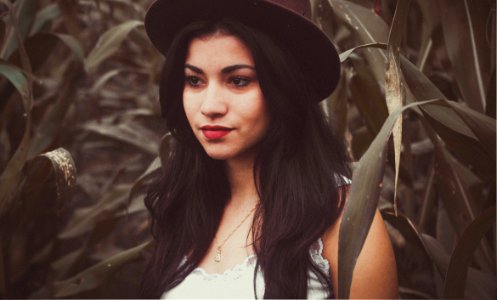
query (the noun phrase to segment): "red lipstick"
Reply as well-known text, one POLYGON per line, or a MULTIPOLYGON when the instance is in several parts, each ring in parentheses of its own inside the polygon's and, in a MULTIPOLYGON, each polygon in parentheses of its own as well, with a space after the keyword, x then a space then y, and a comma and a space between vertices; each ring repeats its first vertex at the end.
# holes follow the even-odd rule
POLYGON ((201 129, 204 135, 207 139, 219 139, 229 134, 232 129, 230 128, 225 127, 217 125, 205 125, 207 126, 202 126, 201 129))

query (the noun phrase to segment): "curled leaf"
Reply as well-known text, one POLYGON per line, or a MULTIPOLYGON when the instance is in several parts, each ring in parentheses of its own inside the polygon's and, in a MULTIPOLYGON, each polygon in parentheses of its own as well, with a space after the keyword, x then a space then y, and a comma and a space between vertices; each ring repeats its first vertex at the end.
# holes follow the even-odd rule
POLYGON ((59 209, 65 205, 72 197, 76 183, 76 169, 75 164, 70 153, 63 148, 59 148, 52 151, 41 154, 30 160, 26 167, 28 184, 26 186, 30 189, 35 189, 39 186, 45 185, 48 180, 53 180, 55 183, 55 198, 59 204, 59 209))

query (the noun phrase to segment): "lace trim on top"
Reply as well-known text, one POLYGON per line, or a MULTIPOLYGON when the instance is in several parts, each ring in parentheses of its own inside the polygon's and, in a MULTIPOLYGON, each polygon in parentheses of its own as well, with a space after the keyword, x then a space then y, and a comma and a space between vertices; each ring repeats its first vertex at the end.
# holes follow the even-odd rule
POLYGON ((324 258, 322 254, 323 252, 324 246, 321 238, 319 238, 317 242, 312 245, 311 244, 310 250, 311 258, 320 268, 328 273, 329 273, 330 267, 328 260, 324 258))
POLYGON ((202 268, 203 267, 198 267, 191 272, 191 274, 197 274, 202 276, 206 280, 214 280, 220 278, 226 278, 237 279, 243 275, 245 270, 255 266, 256 258, 256 254, 251 254, 253 255, 248 256, 241 262, 232 267, 227 269, 221 273, 209 273, 202 268))
MULTIPOLYGON (((191 275, 196 274, 200 276, 205 280, 211 281, 212 280, 221 279, 219 278, 225 279, 229 278, 234 280, 240 278, 242 275, 247 274, 246 270, 250 268, 251 269, 255 266, 257 258, 255 254, 253 254, 248 256, 241 262, 232 267, 227 269, 221 273, 208 273, 204 268, 200 267, 195 268, 190 274, 191 275)), ((314 244, 312 244, 309 250, 311 258, 316 264, 320 268, 327 273, 329 273, 330 267, 329 262, 322 255, 324 246, 320 237, 314 244)), ((250 274, 254 274, 251 271, 250 274)))

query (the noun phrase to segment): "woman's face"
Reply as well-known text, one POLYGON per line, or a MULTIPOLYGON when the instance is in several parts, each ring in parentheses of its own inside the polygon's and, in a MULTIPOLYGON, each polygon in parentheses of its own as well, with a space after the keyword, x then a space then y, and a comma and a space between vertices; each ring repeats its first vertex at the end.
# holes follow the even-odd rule
POLYGON ((265 135, 269 122, 269 116, 264 98, 258 81, 254 62, 250 51, 240 39, 232 35, 220 34, 216 34, 205 37, 193 39, 190 43, 185 62, 185 80, 183 92, 183 104, 186 116, 195 135, 209 156, 215 159, 224 160, 253 157, 257 145, 265 135))

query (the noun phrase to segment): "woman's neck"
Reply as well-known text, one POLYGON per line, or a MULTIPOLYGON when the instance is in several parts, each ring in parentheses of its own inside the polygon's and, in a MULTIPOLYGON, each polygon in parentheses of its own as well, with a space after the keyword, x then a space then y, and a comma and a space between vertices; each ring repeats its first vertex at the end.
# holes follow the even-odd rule
POLYGON ((244 159, 230 160, 226 161, 226 169, 231 188, 231 197, 229 205, 241 208, 249 207, 251 208, 255 206, 259 199, 254 179, 253 171, 254 165, 254 157, 244 159))

